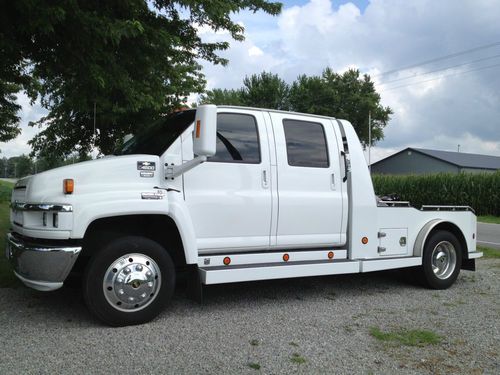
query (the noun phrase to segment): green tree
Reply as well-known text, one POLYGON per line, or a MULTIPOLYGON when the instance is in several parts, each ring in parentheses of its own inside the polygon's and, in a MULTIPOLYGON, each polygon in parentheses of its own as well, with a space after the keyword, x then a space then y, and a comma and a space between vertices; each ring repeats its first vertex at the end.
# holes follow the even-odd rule
POLYGON ((364 146, 368 145, 369 119, 369 113, 371 113, 372 125, 372 144, 384 137, 383 129, 387 124, 392 113, 391 107, 383 107, 380 102, 380 96, 376 91, 373 83, 368 75, 360 76, 359 70, 349 70, 342 74, 337 74, 327 67, 321 76, 300 76, 292 85, 290 91, 290 107, 295 111, 336 117, 349 120, 353 125, 357 134, 364 146))
POLYGON ((215 64, 226 64, 226 60, 218 56, 218 52, 229 47, 227 42, 208 43, 203 41, 197 33, 198 27, 209 27, 215 30, 227 30, 235 40, 243 40, 243 27, 231 20, 230 15, 245 8, 255 12, 261 10, 274 15, 280 12, 282 4, 263 0, 171 1, 167 0, 69 0, 18 0, 14 1, 2 1, 0 17, 0 94, 1 98, 0 133, 12 138, 17 131, 17 113, 19 108, 15 103, 15 93, 18 87, 26 91, 32 101, 39 97, 43 106, 49 110, 49 114, 32 125, 44 128, 30 143, 37 156, 67 155, 74 151, 85 154, 95 145, 104 153, 111 153, 117 139, 128 133, 132 133, 184 102, 190 93, 204 90, 205 81, 198 61, 202 59, 215 64))
POLYGON ((201 99, 201 103, 210 103, 220 105, 241 105, 292 111, 322 115, 349 120, 353 125, 364 147, 368 144, 368 127, 369 113, 371 113, 372 125, 372 144, 384 137, 383 129, 387 124, 392 113, 391 108, 382 106, 380 102, 380 96, 376 91, 373 83, 368 75, 361 76, 359 70, 349 70, 341 75, 328 68, 323 71, 322 76, 312 76, 300 75, 290 86, 276 74, 264 72, 258 75, 253 75, 244 79, 242 88, 236 90, 216 89, 208 91, 201 99))
POLYGON ((282 110, 286 110, 290 107, 288 102, 289 88, 287 83, 276 74, 264 72, 258 75, 253 75, 244 79, 243 83, 244 85, 241 91, 241 97, 244 105, 265 108, 270 108, 282 110))
POLYGON ((201 96, 199 103, 202 104, 230 105, 240 106, 245 105, 242 99, 242 90, 222 89, 213 89, 215 90, 210 90, 201 96))
POLYGON ((200 104, 209 103, 219 105, 237 105, 285 110, 289 108, 288 98, 289 92, 289 85, 277 75, 271 73, 263 72, 260 74, 255 74, 245 78, 243 82, 243 87, 239 89, 215 89, 207 91, 200 99, 200 104))
POLYGON ((21 107, 16 102, 17 97, 16 94, 20 89, 19 85, 14 84, 2 81, 0 76, 0 142, 6 142, 16 137, 21 132, 18 126, 19 120, 18 113, 21 107))
POLYGON ((8 159, 8 173, 9 177, 18 178, 27 176, 33 174, 33 160, 28 156, 23 154, 20 156, 12 157, 8 159))

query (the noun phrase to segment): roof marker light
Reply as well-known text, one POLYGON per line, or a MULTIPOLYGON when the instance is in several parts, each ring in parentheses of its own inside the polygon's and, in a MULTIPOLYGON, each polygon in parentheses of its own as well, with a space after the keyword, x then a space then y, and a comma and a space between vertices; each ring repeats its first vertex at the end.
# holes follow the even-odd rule
POLYGON ((223 260, 223 264, 227 266, 231 263, 231 261, 230 257, 225 257, 223 260))
POLYGON ((367 237, 363 237, 361 241, 363 245, 364 243, 366 245, 368 242, 368 238, 367 237))
POLYGON ((285 253, 283 256, 283 261, 288 262, 290 257, 288 253, 285 253))

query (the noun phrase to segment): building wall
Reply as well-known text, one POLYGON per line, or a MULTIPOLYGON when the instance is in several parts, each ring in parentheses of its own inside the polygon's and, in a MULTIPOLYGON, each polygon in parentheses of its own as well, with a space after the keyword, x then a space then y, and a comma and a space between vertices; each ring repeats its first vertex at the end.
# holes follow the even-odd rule
POLYGON ((385 159, 371 166, 371 170, 372 174, 420 174, 443 173, 460 173, 460 168, 454 165, 445 162, 411 150, 406 150, 406 151, 385 159))

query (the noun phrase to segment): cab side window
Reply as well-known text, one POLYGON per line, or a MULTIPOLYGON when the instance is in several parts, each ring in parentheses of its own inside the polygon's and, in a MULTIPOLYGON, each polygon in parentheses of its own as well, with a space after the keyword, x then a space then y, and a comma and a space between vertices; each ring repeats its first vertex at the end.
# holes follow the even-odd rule
POLYGON ((217 119, 217 135, 216 154, 207 160, 211 162, 240 163, 259 164, 261 161, 260 149, 257 125, 255 118, 252 115, 228 113, 219 113, 217 119))
POLYGON ((322 124, 313 122, 285 119, 283 122, 286 143, 288 163, 291 166, 301 167, 328 168, 329 164, 328 152, 325 134, 322 124))

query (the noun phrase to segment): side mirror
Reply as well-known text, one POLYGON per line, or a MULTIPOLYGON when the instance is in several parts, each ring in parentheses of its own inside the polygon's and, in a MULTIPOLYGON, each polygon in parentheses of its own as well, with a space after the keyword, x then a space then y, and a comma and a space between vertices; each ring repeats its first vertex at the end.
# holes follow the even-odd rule
POLYGON ((129 134, 131 133, 127 134, 122 138, 122 143, 124 144, 129 141, 129 140, 133 138, 133 134, 129 134))
POLYGON ((216 152, 217 117, 217 106, 209 104, 210 105, 202 105, 197 108, 196 112, 194 128, 194 137, 193 150, 195 155, 202 156, 213 156, 216 152))

